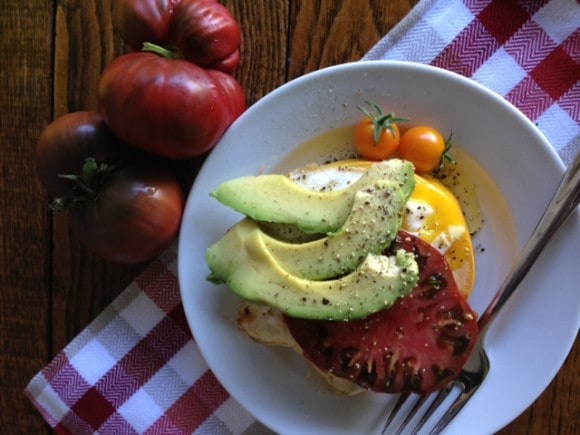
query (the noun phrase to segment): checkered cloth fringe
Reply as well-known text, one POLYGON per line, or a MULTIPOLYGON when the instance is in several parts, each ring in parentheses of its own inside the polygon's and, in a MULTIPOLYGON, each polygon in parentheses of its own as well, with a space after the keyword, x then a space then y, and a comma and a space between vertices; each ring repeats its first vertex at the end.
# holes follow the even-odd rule
MULTIPOLYGON (((79 335, 30 381, 25 393, 57 433, 146 433, 255 434, 270 433, 224 390, 207 366, 190 333, 181 303, 176 275, 176 250, 173 246, 140 276, 79 335)), ((580 7, 575 0, 465 0, 422 0, 409 15, 365 56, 364 60, 383 59, 406 60, 435 65, 470 77, 498 93, 516 106, 533 121, 548 138, 567 165, 579 151, 580 135, 580 7)))

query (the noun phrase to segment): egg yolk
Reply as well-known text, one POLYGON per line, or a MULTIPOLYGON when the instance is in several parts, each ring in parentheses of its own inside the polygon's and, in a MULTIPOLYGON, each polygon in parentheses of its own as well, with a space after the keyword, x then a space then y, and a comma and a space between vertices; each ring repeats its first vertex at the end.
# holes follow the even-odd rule
POLYGON ((449 190, 433 177, 416 175, 416 187, 407 204, 404 212, 402 229, 416 235, 433 246, 445 256, 455 276, 460 289, 467 297, 471 292, 475 278, 474 269, 474 259, 471 239, 465 219, 458 201, 449 190))

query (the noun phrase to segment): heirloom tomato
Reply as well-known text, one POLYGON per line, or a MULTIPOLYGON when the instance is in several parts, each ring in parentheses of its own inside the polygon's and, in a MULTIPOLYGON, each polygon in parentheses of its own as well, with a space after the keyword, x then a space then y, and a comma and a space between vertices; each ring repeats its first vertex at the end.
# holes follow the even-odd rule
POLYGON ((228 10, 215 0, 120 0, 117 26, 124 40, 135 49, 141 49, 143 43, 148 42, 176 50, 179 57, 205 68, 216 69, 229 73, 234 71, 239 62, 239 50, 241 34, 238 24, 228 10))
POLYGON ((134 263, 148 260, 156 256, 175 238, 180 225, 183 206, 183 194, 177 179, 164 166, 165 162, 129 147, 114 136, 101 116, 94 112, 74 112, 60 117, 47 126, 38 139, 35 150, 35 162, 39 179, 49 194, 55 198, 51 205, 53 212, 68 210, 72 232, 90 250, 103 257, 117 262, 134 263))
POLYGON ((169 158, 184 159, 199 156, 211 149, 230 125, 245 109, 245 100, 242 88, 232 76, 217 70, 204 69, 190 62, 172 58, 169 52, 157 46, 147 46, 161 55, 150 52, 130 53, 117 58, 105 68, 100 78, 98 94, 100 110, 113 132, 128 144, 143 150, 169 158))
POLYGON ((350 380, 364 388, 377 392, 398 393, 409 392, 424 394, 441 388, 456 378, 465 364, 477 340, 479 333, 476 317, 465 298, 458 289, 451 271, 443 255, 429 244, 410 234, 400 231, 391 249, 403 249, 414 254, 420 269, 419 283, 412 292, 401 298, 391 307, 373 314, 364 319, 349 321, 331 321, 307 320, 287 317, 286 322, 292 335, 310 361, 322 371, 350 380))
POLYGON ((73 186, 70 180, 59 176, 63 174, 77 174, 86 158, 93 157, 98 164, 112 164, 124 157, 129 151, 127 146, 115 137, 99 113, 87 111, 81 111, 66 114, 57 118, 44 129, 37 142, 35 149, 35 164, 38 177, 43 186, 52 197, 64 197, 73 186))
POLYGON ((89 160, 85 166, 83 178, 96 180, 95 186, 86 186, 95 191, 93 197, 79 202, 73 202, 69 208, 71 227, 74 233, 87 248, 101 257, 121 263, 137 263, 152 259, 163 251, 170 244, 177 234, 180 226, 183 206, 183 194, 177 181, 170 172, 158 163, 141 161, 115 167, 106 168, 99 174, 87 175, 87 171, 102 171, 89 160))

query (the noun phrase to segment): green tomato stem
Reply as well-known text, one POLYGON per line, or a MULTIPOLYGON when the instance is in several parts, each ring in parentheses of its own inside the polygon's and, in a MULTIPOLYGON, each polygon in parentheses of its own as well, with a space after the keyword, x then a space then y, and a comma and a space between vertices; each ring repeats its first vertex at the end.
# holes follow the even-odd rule
POLYGON ((364 102, 375 112, 372 113, 360 106, 357 107, 370 119, 374 127, 374 132, 373 137, 375 146, 378 144, 380 136, 383 131, 389 131, 393 137, 396 137, 396 131, 393 127, 393 125, 398 123, 407 122, 411 119, 397 116, 392 112, 385 115, 379 105, 372 101, 368 100, 364 102))
POLYGON ((453 144, 452 139, 453 132, 451 132, 445 143, 444 151, 441 156, 438 167, 435 170, 435 176, 438 177, 440 172, 441 172, 447 163, 455 165, 456 161, 450 152, 451 148, 453 144))
POLYGON ((59 174, 58 177, 72 182, 72 187, 63 198, 57 198, 51 203, 49 207, 54 214, 64 210, 76 203, 85 202, 94 200, 98 195, 104 179, 121 164, 121 162, 111 165, 103 164, 99 165, 93 157, 85 159, 80 174, 59 174))
POLYGON ((171 60, 175 60, 180 58, 177 52, 174 51, 153 43, 147 42, 143 42, 142 52, 150 52, 158 55, 164 58, 171 60))

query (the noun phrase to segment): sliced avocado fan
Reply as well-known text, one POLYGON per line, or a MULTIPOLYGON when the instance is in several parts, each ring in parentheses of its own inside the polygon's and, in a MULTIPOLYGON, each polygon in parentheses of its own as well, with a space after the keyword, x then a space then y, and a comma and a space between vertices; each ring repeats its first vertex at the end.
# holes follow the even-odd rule
POLYGON ((353 272, 337 279, 322 281, 317 281, 299 278, 286 272, 270 254, 264 246, 258 232, 252 232, 248 237, 248 245, 253 247, 246 261, 238 264, 231 268, 227 261, 212 269, 214 276, 220 277, 227 286, 242 298, 253 302, 266 304, 278 309, 286 315, 308 319, 343 320, 362 318, 393 305, 396 300, 410 292, 416 285, 418 278, 418 267, 413 255, 401 249, 391 256, 369 254, 353 272), (220 266, 228 270, 219 270, 220 266))
POLYGON ((358 180, 347 188, 323 192, 311 190, 298 185, 285 175, 264 175, 243 177, 224 182, 213 191, 210 195, 225 205, 247 216, 259 221, 278 223, 291 224, 309 234, 335 232, 343 225, 351 211, 356 192, 373 186, 381 180, 390 180, 398 184, 405 195, 410 195, 415 188, 414 165, 403 160, 392 159, 373 164, 358 180))
POLYGON ((310 319, 347 320, 365 317, 375 312, 389 307, 399 298, 409 293, 417 285, 419 270, 413 254, 400 249, 392 256, 380 255, 391 243, 401 226, 404 207, 415 186, 414 168, 412 164, 401 160, 389 160, 374 164, 354 183, 344 189, 320 192, 301 187, 284 176, 269 175, 239 178, 223 184, 211 194, 223 203, 248 216, 207 249, 205 257, 212 274, 207 278, 217 283, 225 283, 242 298, 274 307, 290 316, 310 319), (301 243, 291 243, 277 239, 264 231, 257 221, 293 225, 308 234, 327 234, 314 240, 301 243))
POLYGON ((408 198, 396 182, 381 180, 374 186, 355 193, 351 211, 344 224, 339 230, 324 237, 305 243, 291 243, 279 240, 264 232, 256 221, 246 218, 232 228, 217 242, 207 249, 207 260, 212 270, 217 270, 227 276, 242 263, 246 262, 249 256, 258 249, 265 249, 277 265, 287 273, 297 277, 312 280, 321 280, 338 277, 348 273, 355 269, 369 253, 379 254, 392 243, 402 223, 402 212, 408 198))

